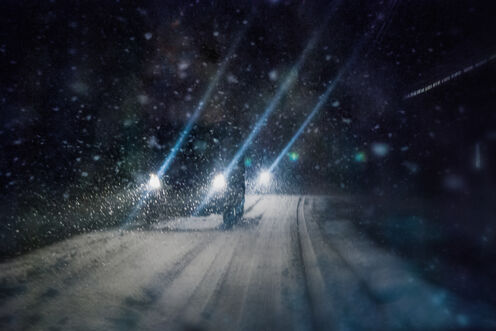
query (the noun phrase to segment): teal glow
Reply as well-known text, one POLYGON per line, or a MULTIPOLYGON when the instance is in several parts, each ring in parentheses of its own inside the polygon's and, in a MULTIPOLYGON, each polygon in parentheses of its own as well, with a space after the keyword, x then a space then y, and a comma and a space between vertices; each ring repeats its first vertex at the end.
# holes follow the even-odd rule
POLYGON ((357 153, 356 153, 354 158, 356 162, 358 162, 363 163, 361 162, 366 162, 367 156, 366 158, 366 154, 362 151, 361 151, 357 153))
POLYGON ((289 155, 288 156, 290 160, 294 162, 298 160, 299 158, 299 154, 296 152, 291 152, 287 154, 289 155))
POLYGON ((246 157, 244 161, 244 165, 247 167, 251 167, 252 163, 252 159, 250 157, 246 157))

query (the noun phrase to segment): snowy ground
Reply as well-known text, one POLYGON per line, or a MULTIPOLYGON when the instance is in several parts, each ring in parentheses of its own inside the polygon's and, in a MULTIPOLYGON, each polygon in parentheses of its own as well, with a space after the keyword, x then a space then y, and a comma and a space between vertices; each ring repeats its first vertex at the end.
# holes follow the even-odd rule
POLYGON ((217 230, 222 221, 219 216, 184 218, 160 222, 140 231, 106 231, 80 235, 2 263, 0 267, 0 330, 232 330, 236 329, 253 330, 369 330, 404 329, 431 330, 496 328, 496 319, 490 306, 463 300, 446 289, 431 284, 420 276, 407 262, 374 244, 352 220, 338 217, 331 211, 341 203, 337 197, 262 195, 247 197, 245 221, 237 228, 228 232, 217 230))

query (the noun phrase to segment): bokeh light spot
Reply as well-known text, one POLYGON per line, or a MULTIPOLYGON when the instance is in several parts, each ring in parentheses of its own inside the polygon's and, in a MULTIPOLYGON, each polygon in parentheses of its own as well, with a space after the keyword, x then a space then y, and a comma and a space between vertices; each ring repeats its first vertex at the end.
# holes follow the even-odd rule
POLYGON ((296 152, 291 152, 287 154, 289 155, 288 156, 290 160, 294 162, 298 160, 299 158, 299 154, 296 152))
POLYGON ((252 163, 252 159, 250 157, 246 157, 244 161, 244 165, 247 167, 251 167, 252 163))
POLYGON ((356 162, 362 163, 367 161, 367 157, 365 153, 366 152, 361 151, 357 153, 356 153, 354 158, 356 162))

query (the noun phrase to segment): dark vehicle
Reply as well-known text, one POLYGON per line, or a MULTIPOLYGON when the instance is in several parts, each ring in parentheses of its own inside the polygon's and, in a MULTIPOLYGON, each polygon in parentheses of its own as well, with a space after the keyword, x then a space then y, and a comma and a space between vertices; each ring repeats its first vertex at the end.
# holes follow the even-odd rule
POLYGON ((185 143, 178 153, 173 165, 163 179, 166 203, 178 208, 178 214, 187 214, 200 215, 223 214, 224 227, 230 228, 242 218, 244 210, 245 190, 245 173, 244 164, 241 160, 228 171, 227 168, 238 148, 241 140, 241 134, 238 128, 225 122, 209 125, 195 125, 189 135, 185 143))

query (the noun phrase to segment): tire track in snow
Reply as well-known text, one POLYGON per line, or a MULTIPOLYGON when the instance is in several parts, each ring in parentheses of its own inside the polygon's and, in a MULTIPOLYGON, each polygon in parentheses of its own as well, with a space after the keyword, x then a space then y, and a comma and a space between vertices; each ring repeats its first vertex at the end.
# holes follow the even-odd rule
POLYGON ((120 330, 133 330, 139 325, 145 314, 149 319, 150 312, 160 303, 160 299, 166 294, 168 288, 174 283, 197 256, 201 254, 205 249, 213 240, 212 236, 208 236, 207 240, 202 240, 197 242, 185 253, 177 256, 171 266, 167 266, 164 270, 155 275, 151 281, 140 289, 141 294, 141 298, 136 299, 135 297, 129 296, 121 303, 121 314, 116 318, 108 319, 120 330))

